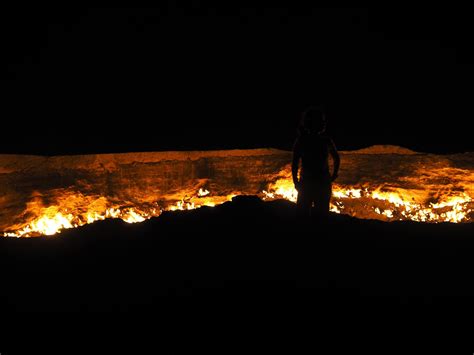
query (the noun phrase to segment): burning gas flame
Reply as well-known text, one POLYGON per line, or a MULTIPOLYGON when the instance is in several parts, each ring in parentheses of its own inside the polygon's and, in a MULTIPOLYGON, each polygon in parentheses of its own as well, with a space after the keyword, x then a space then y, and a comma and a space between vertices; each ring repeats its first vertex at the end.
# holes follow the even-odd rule
MULTIPOLYGON (((356 216, 360 211, 360 202, 358 212, 351 207, 355 200, 361 202, 363 207, 371 209, 365 212, 365 216, 385 220, 409 220, 421 222, 450 222, 454 223, 471 222, 473 218, 469 215, 474 211, 469 206, 474 200, 465 192, 443 196, 436 202, 419 203, 414 202, 415 198, 410 190, 400 189, 393 191, 382 191, 381 188, 356 187, 334 184, 330 209, 334 213, 347 213, 356 216)), ((286 199, 296 203, 298 193, 292 184, 291 172, 284 170, 276 181, 269 186, 268 190, 263 191, 263 200, 286 199)))
MULTIPOLYGON (((128 223, 140 223, 150 218, 159 216, 165 211, 191 210, 205 206, 212 207, 230 200, 239 193, 219 195, 212 193, 201 185, 185 191, 179 191, 169 200, 154 203, 138 201, 109 201, 104 197, 83 195, 79 193, 73 194, 65 190, 58 191, 57 195, 62 197, 53 206, 43 206, 41 199, 29 201, 23 220, 28 222, 14 225, 3 235, 7 237, 29 237, 43 235, 49 236, 59 233, 63 230, 78 227, 109 218, 118 218, 128 223)), ((369 218, 387 221, 408 220, 422 222, 448 222, 457 223, 474 221, 474 201, 469 192, 459 188, 452 191, 440 191, 436 197, 426 195, 415 190, 381 186, 353 186, 334 184, 330 209, 333 213, 342 213, 361 218, 369 218)), ((264 200, 285 199, 296 203, 298 193, 292 184, 291 170, 288 166, 274 176, 273 181, 259 195, 264 200)))
MULTIPOLYGON (((163 211, 191 210, 205 206, 212 207, 230 200, 237 195, 233 194, 224 196, 212 196, 209 190, 201 188, 191 197, 185 196, 174 204, 161 208, 156 205, 145 207, 109 207, 104 209, 99 207, 109 202, 104 202, 104 198, 101 198, 101 204, 91 203, 88 209, 85 213, 69 213, 67 208, 61 208, 61 206, 51 206, 41 209, 36 213, 40 216, 22 227, 12 232, 5 232, 4 237, 28 237, 42 235, 50 236, 59 233, 65 229, 75 228, 109 218, 117 218, 129 223, 139 223, 151 218, 160 216, 163 211)), ((83 196, 72 196, 69 198, 83 198, 83 196)))
POLYGON ((76 216, 71 213, 67 214, 57 211, 57 206, 53 206, 44 210, 42 216, 34 220, 22 228, 14 232, 6 232, 3 236, 10 237, 28 237, 36 235, 45 235, 49 236, 59 233, 64 229, 75 228, 101 220, 108 218, 119 218, 128 223, 135 223, 142 222, 152 217, 161 215, 161 211, 156 209, 145 211, 132 208, 128 208, 121 210, 118 208, 109 208, 103 213, 92 211, 88 212, 85 217, 76 216))

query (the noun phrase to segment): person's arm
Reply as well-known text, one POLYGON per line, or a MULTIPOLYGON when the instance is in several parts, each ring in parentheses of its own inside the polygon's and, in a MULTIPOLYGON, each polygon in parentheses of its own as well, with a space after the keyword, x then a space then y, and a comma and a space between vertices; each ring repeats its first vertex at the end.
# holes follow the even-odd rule
POLYGON ((294 185, 296 190, 300 190, 299 189, 300 184, 298 176, 299 167, 299 163, 301 156, 300 148, 298 140, 297 140, 294 145, 293 150, 292 171, 292 176, 294 185))
POLYGON ((332 182, 333 181, 338 177, 338 173, 340 165, 340 158, 334 142, 330 139, 329 144, 329 152, 331 155, 333 159, 334 164, 333 169, 333 173, 331 177, 332 182))

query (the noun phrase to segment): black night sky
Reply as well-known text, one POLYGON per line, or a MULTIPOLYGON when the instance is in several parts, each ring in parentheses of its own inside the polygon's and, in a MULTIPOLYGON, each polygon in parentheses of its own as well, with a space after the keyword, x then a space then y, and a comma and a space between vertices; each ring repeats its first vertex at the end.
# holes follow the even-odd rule
POLYGON ((160 9, 3 8, 1 12, 2 39, 0 76, 2 129, 0 153, 45 154, 71 154, 111 152, 272 147, 290 150, 295 134, 295 127, 301 111, 309 105, 324 104, 330 120, 328 129, 340 149, 355 149, 377 144, 395 144, 421 151, 444 153, 474 150, 469 121, 473 116, 472 99, 472 54, 470 40, 472 22, 462 9, 429 8, 312 9, 308 7, 268 9, 209 7, 203 2, 172 2, 160 9))

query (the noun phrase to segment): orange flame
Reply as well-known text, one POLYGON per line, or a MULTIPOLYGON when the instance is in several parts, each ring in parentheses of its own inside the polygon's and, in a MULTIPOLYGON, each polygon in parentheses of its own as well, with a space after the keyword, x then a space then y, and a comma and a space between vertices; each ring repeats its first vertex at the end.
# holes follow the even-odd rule
MULTIPOLYGON (((356 200, 361 200, 364 209, 371 206, 373 213, 372 217, 387 220, 409 220, 423 222, 449 222, 456 223, 473 221, 470 215, 473 211, 470 207, 473 200, 467 192, 459 192, 444 196, 435 203, 431 202, 420 203, 414 202, 415 198, 414 194, 410 190, 402 189, 398 189, 395 191, 382 191, 381 188, 368 188, 345 186, 334 184, 333 188, 331 205, 330 210, 336 213, 345 213, 350 202, 356 200), (377 206, 377 200, 388 207, 383 209, 377 206)), ((268 189, 263 191, 263 200, 286 199, 296 203, 298 193, 292 184, 291 174, 288 170, 284 170, 276 181, 270 185, 268 189)), ((357 216, 357 213, 350 214, 357 216)))
MULTIPOLYGON (((102 197, 89 204, 87 210, 81 213, 77 209, 74 214, 68 212, 68 208, 56 205, 38 209, 34 203, 31 203, 30 210, 34 209, 33 213, 39 216, 28 223, 18 227, 12 231, 3 233, 5 237, 28 237, 40 235, 45 235, 49 236, 59 233, 65 229, 75 228, 109 218, 116 218, 121 219, 127 223, 139 223, 151 218, 159 216, 164 211, 190 210, 205 206, 214 207, 214 206, 231 200, 236 194, 221 196, 211 196, 210 191, 201 188, 190 198, 186 196, 174 204, 161 208, 156 205, 151 206, 129 207, 124 207, 116 206, 104 208, 104 205, 111 204, 102 197)), ((82 195, 72 195, 64 199, 69 201, 74 199, 78 200, 78 205, 84 204, 89 201, 82 195)))
MULTIPOLYGON (((214 195, 201 185, 191 190, 179 192, 169 200, 158 203, 149 203, 125 201, 109 201, 103 196, 86 196, 79 193, 74 194, 65 190, 58 191, 58 199, 53 206, 43 206, 40 198, 29 202, 23 217, 26 222, 11 226, 9 231, 4 233, 4 237, 28 237, 42 235, 54 235, 66 229, 74 228, 109 218, 118 218, 128 223, 140 223, 150 218, 159 216, 164 211, 190 210, 206 206, 213 207, 230 200, 239 193, 224 195, 214 195)), ((449 222, 456 223, 473 221, 474 201, 470 194, 471 190, 456 189, 455 191, 439 192, 437 198, 426 199, 426 195, 416 190, 379 186, 347 186, 334 183, 330 210, 335 213, 342 213, 361 218, 371 218, 387 221, 408 220, 422 222, 449 222)), ((285 199, 296 203, 298 193, 292 184, 291 170, 286 166, 259 195, 265 200, 285 199)))

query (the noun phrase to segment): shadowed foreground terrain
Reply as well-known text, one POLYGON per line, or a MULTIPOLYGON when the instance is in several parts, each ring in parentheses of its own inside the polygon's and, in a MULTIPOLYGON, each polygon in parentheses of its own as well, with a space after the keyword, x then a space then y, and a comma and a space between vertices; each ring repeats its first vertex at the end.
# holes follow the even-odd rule
POLYGON ((253 196, 242 196, 215 208, 205 207, 190 211, 165 212, 162 216, 132 226, 120 220, 106 220, 46 238, 0 238, 0 254, 3 292, 1 298, 2 311, 155 310, 162 306, 161 295, 288 295, 307 291, 319 299, 335 303, 341 300, 357 304, 386 300, 397 303, 440 303, 463 300, 474 295, 471 275, 474 268, 474 224, 426 224, 411 222, 385 222, 355 219, 345 215, 333 215, 325 222, 314 220, 301 224, 295 224, 293 203, 286 201, 263 202, 253 196))

